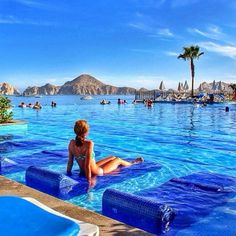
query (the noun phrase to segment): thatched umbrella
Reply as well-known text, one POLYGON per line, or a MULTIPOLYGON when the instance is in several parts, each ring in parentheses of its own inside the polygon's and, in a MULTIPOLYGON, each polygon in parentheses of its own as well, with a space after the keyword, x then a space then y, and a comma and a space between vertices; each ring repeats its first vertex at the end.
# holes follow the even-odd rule
POLYGON ((159 87, 159 89, 162 93, 161 92, 162 98, 164 96, 164 92, 163 91, 165 90, 165 86, 162 80, 159 87))
POLYGON ((211 89, 213 90, 213 94, 217 89, 217 86, 215 80, 214 80, 212 84, 212 88, 211 89))
POLYGON ((200 93, 201 92, 203 91, 203 87, 201 83, 198 89, 200 93))
POLYGON ((162 91, 166 89, 162 80, 159 87, 159 91, 160 90, 162 91))
POLYGON ((223 90, 223 86, 221 80, 218 85, 218 90, 221 91, 223 90))
POLYGON ((183 87, 186 93, 187 90, 189 90, 189 86, 187 82, 187 81, 186 79, 183 87))
POLYGON ((177 90, 180 92, 183 91, 183 84, 180 82, 179 82, 177 90))

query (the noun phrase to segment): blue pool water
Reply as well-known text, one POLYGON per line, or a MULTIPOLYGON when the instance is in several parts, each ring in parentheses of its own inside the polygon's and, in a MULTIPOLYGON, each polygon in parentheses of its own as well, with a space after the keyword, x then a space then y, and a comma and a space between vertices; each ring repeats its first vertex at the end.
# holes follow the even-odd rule
MULTIPOLYGON (((131 193, 157 186, 159 186, 173 177, 179 177, 200 171, 222 173, 236 177, 236 104, 227 104, 230 108, 230 112, 224 112, 225 104, 218 104, 201 107, 190 104, 155 104, 153 108, 149 109, 142 104, 131 104, 133 97, 119 97, 128 100, 128 104, 119 106, 116 104, 117 96, 107 97, 96 97, 92 100, 80 100, 80 96, 51 96, 39 98, 11 97, 13 104, 17 105, 22 101, 27 103, 39 100, 43 106, 43 110, 37 111, 29 108, 21 109, 16 106, 13 110, 14 118, 29 121, 28 126, 24 125, 13 130, 4 128, 0 130, 0 143, 23 143, 28 141, 28 146, 20 147, 12 145, 0 148, 0 155, 10 162, 17 161, 20 155, 22 168, 19 172, 3 174, 9 178, 24 183, 25 167, 30 164, 29 157, 44 150, 66 150, 69 140, 74 137, 73 129, 74 121, 78 119, 85 119, 89 121, 90 127, 89 138, 93 140, 95 144, 96 158, 99 159, 112 154, 125 158, 133 158, 137 156, 143 156, 145 160, 161 164, 163 168, 151 172, 147 170, 145 174, 136 178, 128 179, 120 183, 110 183, 109 188, 114 188, 131 193), (111 105, 100 105, 99 101, 105 98, 111 101, 111 105), (50 107, 51 101, 57 101, 57 108, 50 107), (24 165, 24 156, 27 160, 24 165)), ((211 233, 210 235, 232 235, 236 234, 236 200, 234 197, 228 204, 214 209, 209 215, 176 235, 199 235, 198 232, 206 231, 211 233), (225 225, 230 225, 225 233, 225 225)), ((97 212, 101 212, 101 197, 106 188, 100 188, 86 194, 71 198, 69 202, 97 212)), ((58 159, 58 161, 43 160, 43 165, 50 169, 60 171, 65 170, 66 165, 65 160, 58 159)))

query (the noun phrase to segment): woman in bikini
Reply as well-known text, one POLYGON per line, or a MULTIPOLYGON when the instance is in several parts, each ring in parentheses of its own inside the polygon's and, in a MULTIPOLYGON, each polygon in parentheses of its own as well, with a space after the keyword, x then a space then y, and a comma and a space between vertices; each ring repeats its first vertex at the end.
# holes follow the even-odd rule
POLYGON ((107 174, 115 170, 120 166, 127 167, 144 161, 142 157, 139 157, 132 161, 131 162, 123 160, 121 158, 114 156, 110 156, 101 160, 97 162, 95 161, 94 146, 93 141, 89 140, 85 140, 89 130, 89 126, 86 120, 79 120, 75 122, 74 129, 76 136, 75 140, 71 140, 68 147, 69 151, 69 156, 67 166, 67 174, 71 174, 73 163, 75 158, 80 168, 81 173, 85 175, 88 181, 90 182, 93 176, 107 174))

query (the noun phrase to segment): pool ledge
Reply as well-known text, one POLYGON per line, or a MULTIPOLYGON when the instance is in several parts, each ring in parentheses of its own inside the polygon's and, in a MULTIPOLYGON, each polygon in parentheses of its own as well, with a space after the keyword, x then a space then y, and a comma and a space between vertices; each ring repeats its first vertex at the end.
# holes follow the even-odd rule
POLYGON ((12 121, 5 123, 0 123, 0 127, 3 126, 10 126, 19 125, 23 125, 29 123, 27 121, 19 120, 12 120, 12 121))
POLYGON ((148 235, 146 236, 153 235, 143 231, 132 227, 122 223, 96 213, 68 203, 56 198, 38 191, 26 186, 19 183, 13 181, 2 176, 0 176, 0 195, 12 195, 24 197, 30 197, 34 198, 49 207, 63 214, 78 220, 86 222, 97 225, 99 228, 101 236, 112 235, 131 235, 133 236, 138 235, 142 236, 143 235, 148 235))

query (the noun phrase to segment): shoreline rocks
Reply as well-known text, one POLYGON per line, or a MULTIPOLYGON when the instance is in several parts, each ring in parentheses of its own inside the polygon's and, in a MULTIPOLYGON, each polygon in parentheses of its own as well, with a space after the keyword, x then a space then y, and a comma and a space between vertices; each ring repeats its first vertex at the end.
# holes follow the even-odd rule
POLYGON ((0 83, 0 95, 19 95, 21 94, 19 90, 18 90, 13 86, 8 83, 2 82, 4 83, 0 83))

